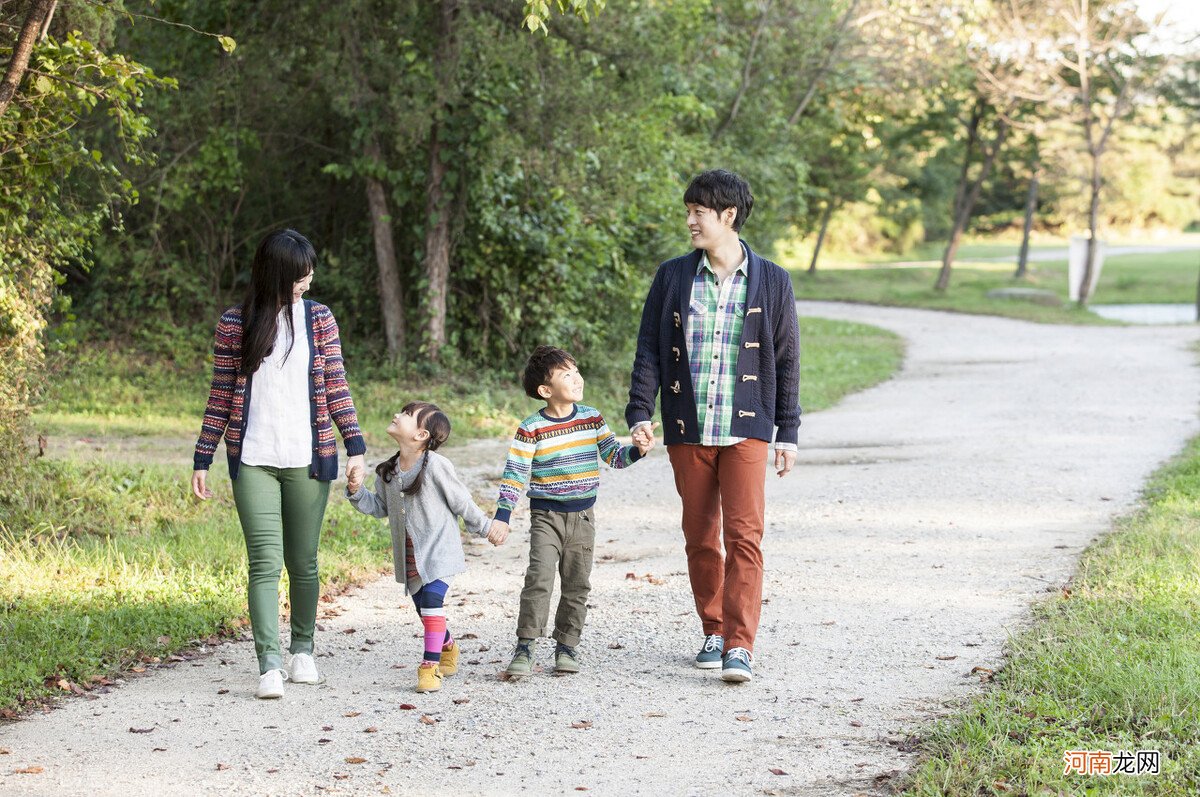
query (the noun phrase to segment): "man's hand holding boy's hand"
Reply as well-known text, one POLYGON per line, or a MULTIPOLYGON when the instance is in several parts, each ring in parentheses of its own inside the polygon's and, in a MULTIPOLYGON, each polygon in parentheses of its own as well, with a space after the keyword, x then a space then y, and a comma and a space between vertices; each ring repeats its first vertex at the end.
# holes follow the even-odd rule
POLYGON ((655 443, 654 431, 660 425, 656 422, 654 423, 645 423, 638 425, 636 429, 632 432, 631 438, 633 443, 643 457, 644 456, 655 447, 655 443))
POLYGON ((493 519, 486 538, 496 547, 504 543, 509 533, 510 527, 509 523, 493 519))

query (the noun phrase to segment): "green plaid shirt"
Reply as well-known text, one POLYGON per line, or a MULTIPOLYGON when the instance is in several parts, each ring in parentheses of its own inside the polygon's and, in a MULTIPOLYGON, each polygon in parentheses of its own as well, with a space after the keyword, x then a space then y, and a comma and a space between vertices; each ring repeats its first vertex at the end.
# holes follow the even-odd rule
POLYGON ((701 446, 728 446, 741 442, 744 438, 730 436, 737 362, 744 322, 748 280, 748 259, 744 254, 741 265, 720 285, 705 253, 699 263, 693 285, 688 315, 687 335, 690 370, 696 397, 701 446))

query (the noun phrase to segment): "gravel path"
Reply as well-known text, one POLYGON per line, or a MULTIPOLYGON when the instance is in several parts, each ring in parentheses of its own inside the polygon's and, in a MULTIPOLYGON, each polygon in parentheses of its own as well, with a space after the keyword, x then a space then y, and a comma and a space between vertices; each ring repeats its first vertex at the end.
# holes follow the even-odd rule
MULTIPOLYGON (((866 306, 801 303, 802 314, 867 322, 895 330, 909 340, 907 363, 895 379, 804 420, 797 473, 768 481, 767 581, 754 684, 734 687, 688 665, 701 637, 690 599, 670 469, 663 451, 625 472, 605 472, 598 510, 597 565, 581 675, 554 677, 546 642, 539 651, 545 671, 516 684, 497 679, 509 652, 527 539, 527 514, 501 550, 479 542, 468 547, 471 572, 452 585, 448 616, 465 649, 462 671, 437 695, 413 693, 420 624, 391 579, 382 579, 331 605, 318 636, 319 663, 328 677, 322 686, 290 685, 283 701, 255 701, 251 644, 225 643, 206 656, 170 664, 90 699, 69 699, 49 714, 0 726, 0 793, 37 795, 190 793, 213 794, 563 794, 583 788, 599 794, 866 794, 913 760, 895 744, 924 721, 980 688, 970 669, 998 663, 1006 634, 1023 623, 1030 602, 1065 581, 1082 549, 1135 501, 1143 479, 1197 430, 1196 328, 1055 327, 984 317, 866 306), (36 765, 41 774, 13 774, 36 765)), ((498 475, 504 444, 488 441, 451 454, 478 486, 498 475)))

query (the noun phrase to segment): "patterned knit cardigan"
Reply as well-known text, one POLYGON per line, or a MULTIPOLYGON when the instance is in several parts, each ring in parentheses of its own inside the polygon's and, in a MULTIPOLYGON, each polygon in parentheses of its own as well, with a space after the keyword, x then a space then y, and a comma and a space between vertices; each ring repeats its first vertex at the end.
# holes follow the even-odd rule
MULTIPOLYGON (((309 470, 310 478, 331 482, 338 474, 337 448, 331 425, 336 424, 344 442, 348 456, 364 454, 366 450, 346 378, 336 320, 328 306, 306 299, 304 303, 310 355, 309 368, 309 394, 313 456, 309 470)), ((224 433, 231 480, 237 478, 253 378, 239 372, 243 327, 240 307, 232 307, 222 315, 215 333, 213 376, 201 432, 194 454, 194 469, 208 470, 219 442, 224 433)))

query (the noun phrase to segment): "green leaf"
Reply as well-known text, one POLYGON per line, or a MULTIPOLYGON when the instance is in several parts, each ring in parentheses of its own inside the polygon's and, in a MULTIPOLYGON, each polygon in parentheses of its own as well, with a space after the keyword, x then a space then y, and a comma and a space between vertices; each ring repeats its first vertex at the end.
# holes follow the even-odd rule
POLYGON ((53 87, 51 80, 45 76, 38 76, 34 82, 35 87, 38 93, 42 94, 46 94, 50 93, 53 87))
POLYGON ((232 53, 237 45, 236 41, 230 36, 220 35, 222 36, 218 36, 218 40, 221 46, 226 53, 232 53))

